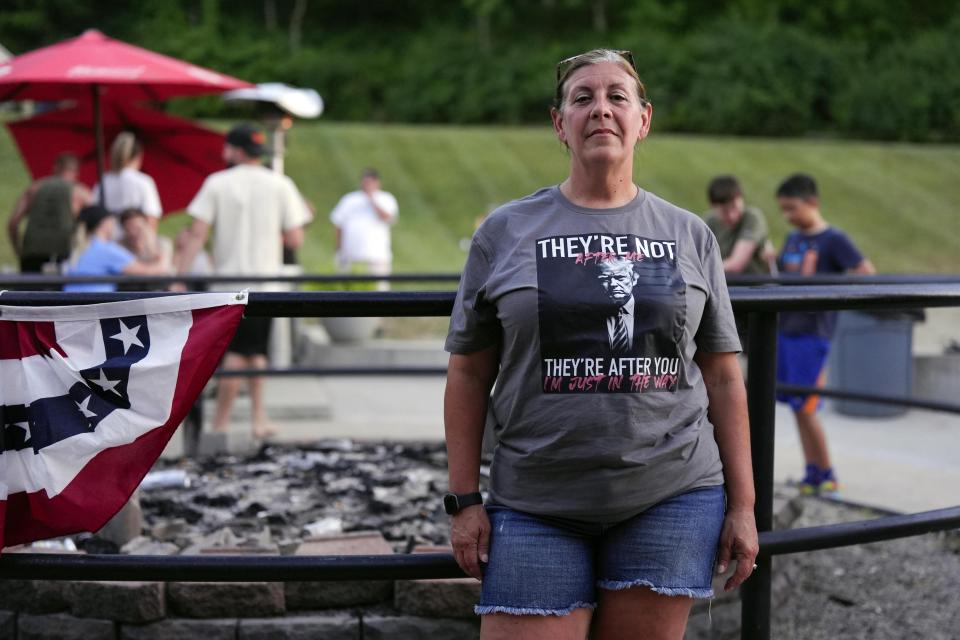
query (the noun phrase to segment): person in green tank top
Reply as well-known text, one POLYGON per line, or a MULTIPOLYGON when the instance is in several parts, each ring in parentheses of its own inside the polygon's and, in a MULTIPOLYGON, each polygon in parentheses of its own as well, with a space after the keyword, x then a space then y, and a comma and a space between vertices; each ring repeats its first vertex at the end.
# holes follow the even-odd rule
POLYGON ((710 208, 705 217, 705 221, 717 239, 723 261, 724 271, 729 274, 770 274, 775 254, 768 238, 768 228, 762 212, 758 208, 745 205, 742 190, 736 178, 731 175, 723 175, 715 178, 710 182, 707 192, 710 208))
POLYGON ((69 257, 76 216, 82 208, 90 202, 91 192, 77 180, 79 161, 73 153, 62 153, 55 162, 53 174, 31 184, 16 202, 8 224, 8 235, 15 254, 20 258, 20 272, 42 272, 45 264, 58 264, 69 257), (20 227, 25 218, 27 222, 21 238, 20 227))

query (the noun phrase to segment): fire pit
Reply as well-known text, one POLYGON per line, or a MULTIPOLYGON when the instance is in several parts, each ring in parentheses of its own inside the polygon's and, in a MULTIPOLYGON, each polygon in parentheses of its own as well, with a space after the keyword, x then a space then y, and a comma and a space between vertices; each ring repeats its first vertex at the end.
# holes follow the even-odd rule
MULTIPOLYGON (((408 552, 416 546, 448 544, 448 521, 440 501, 447 484, 446 455, 443 443, 356 442, 349 440, 327 440, 298 445, 265 445, 249 458, 230 455, 159 463, 141 484, 140 495, 145 535, 124 547, 124 553, 192 553, 216 547, 291 553, 303 539, 319 535, 356 531, 379 530, 397 552, 408 552)), ((101 553, 111 551, 107 542, 91 536, 78 539, 78 547, 101 553)))

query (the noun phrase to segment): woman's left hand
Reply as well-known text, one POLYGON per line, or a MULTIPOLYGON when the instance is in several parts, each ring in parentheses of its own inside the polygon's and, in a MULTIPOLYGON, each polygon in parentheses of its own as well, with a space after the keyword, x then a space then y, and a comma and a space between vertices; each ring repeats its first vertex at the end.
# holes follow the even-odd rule
POLYGON ((729 509, 726 515, 719 543, 717 573, 722 574, 726 571, 731 560, 736 560, 737 566, 733 574, 724 585, 724 590, 729 592, 741 585, 753 573, 755 560, 759 550, 758 534, 753 509, 747 508, 740 509, 729 509))

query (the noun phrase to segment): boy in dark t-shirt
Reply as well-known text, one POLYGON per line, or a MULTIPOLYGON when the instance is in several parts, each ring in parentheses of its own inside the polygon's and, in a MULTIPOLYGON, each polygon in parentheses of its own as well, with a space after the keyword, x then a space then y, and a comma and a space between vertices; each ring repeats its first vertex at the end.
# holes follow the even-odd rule
MULTIPOLYGON (((811 276, 822 273, 847 273, 872 274, 876 272, 870 261, 864 257, 845 233, 829 226, 820 213, 818 189, 813 178, 804 174, 794 174, 785 180, 777 190, 778 205, 787 220, 796 230, 788 234, 778 258, 778 266, 782 275, 811 276)), ((825 379, 825 365, 836 320, 836 312, 785 312, 779 315, 777 382, 810 387, 823 386, 825 379)), ((830 459, 825 432, 816 414, 821 403, 818 395, 794 395, 778 393, 777 399, 790 405, 794 412, 806 464, 805 474, 800 486, 802 493, 835 493, 839 487, 830 459)))

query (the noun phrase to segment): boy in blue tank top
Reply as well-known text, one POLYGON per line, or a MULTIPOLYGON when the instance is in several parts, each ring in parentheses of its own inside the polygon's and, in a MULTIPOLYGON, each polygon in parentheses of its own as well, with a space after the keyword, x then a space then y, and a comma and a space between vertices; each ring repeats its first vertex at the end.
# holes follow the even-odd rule
MULTIPOLYGON (((849 273, 872 274, 876 272, 871 262, 865 258, 845 233, 829 225, 821 215, 817 185, 811 175, 795 174, 786 179, 777 189, 778 204, 787 221, 796 229, 787 236, 778 258, 778 266, 782 275, 811 276, 822 273, 835 274, 849 273)), ((830 342, 836 323, 836 311, 784 312, 779 315, 777 382, 810 387, 822 387, 825 381, 825 368, 830 342)), ((830 458, 825 431, 817 415, 821 403, 819 395, 796 395, 777 393, 777 400, 790 404, 795 416, 805 461, 805 475, 799 487, 804 494, 835 493, 839 488, 830 458)))

